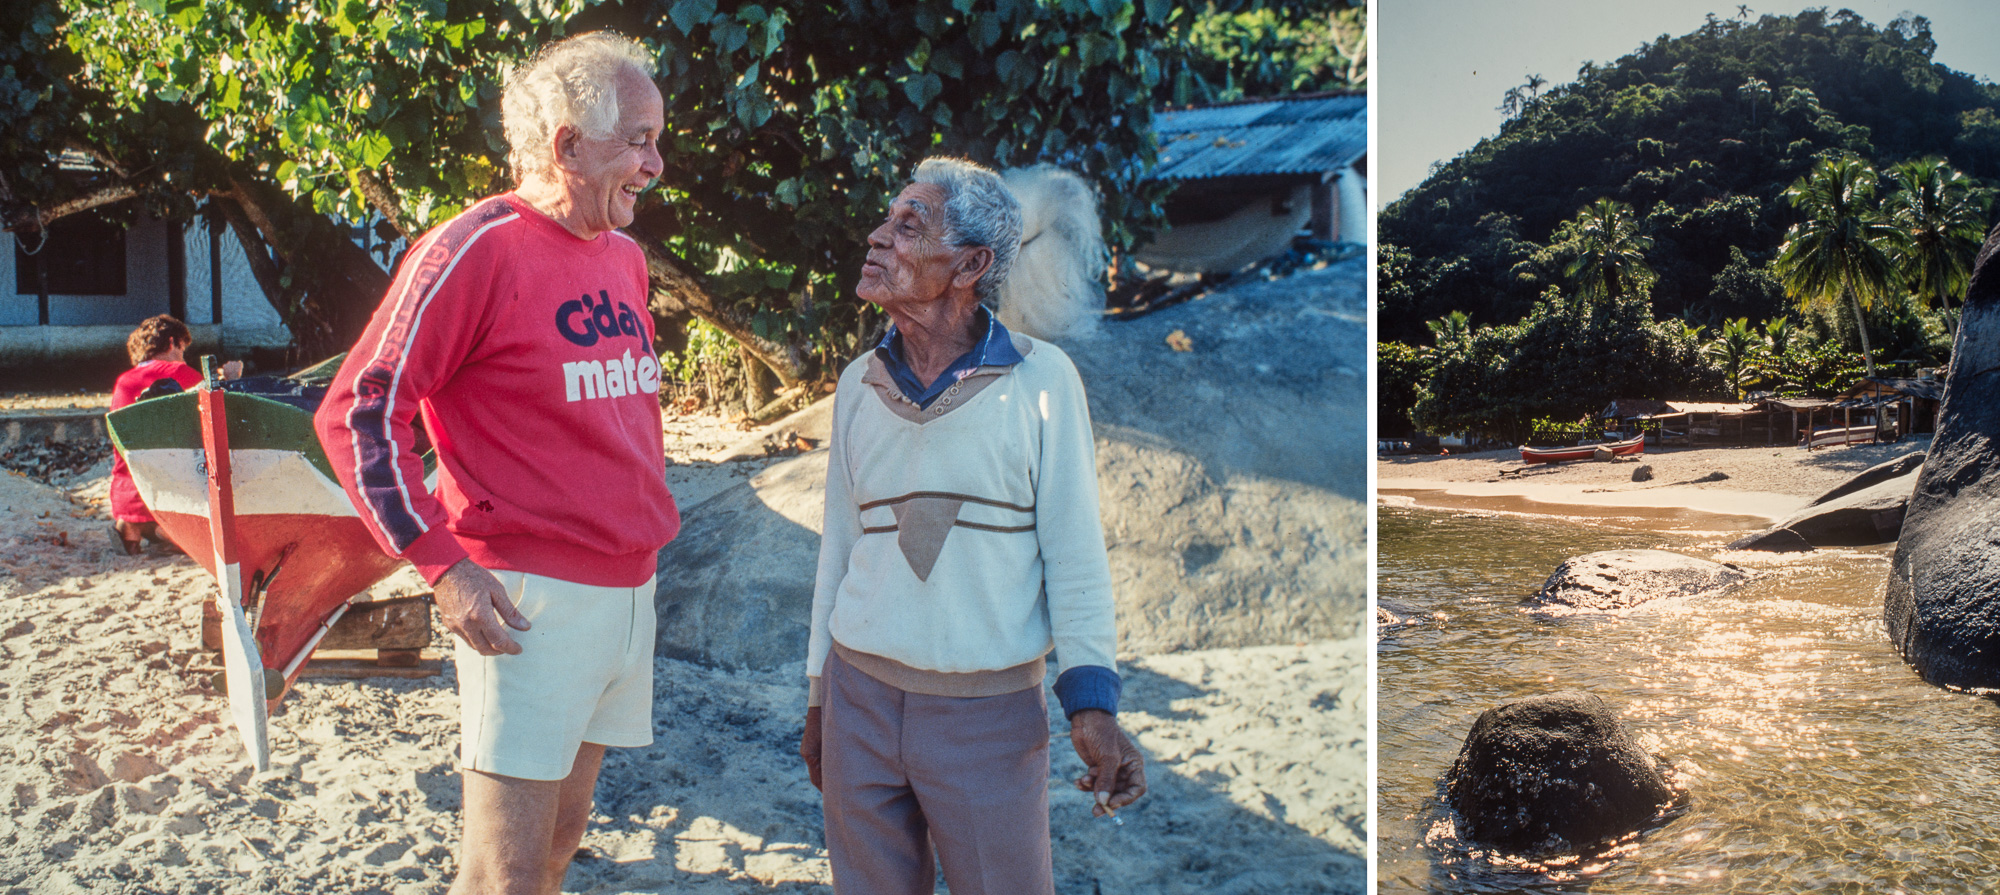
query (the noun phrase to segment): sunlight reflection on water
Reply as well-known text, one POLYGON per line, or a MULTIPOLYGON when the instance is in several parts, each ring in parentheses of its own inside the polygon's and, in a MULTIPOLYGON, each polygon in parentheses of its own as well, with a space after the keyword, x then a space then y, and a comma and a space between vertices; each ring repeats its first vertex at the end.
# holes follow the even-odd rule
POLYGON ((2000 782, 2000 710, 1991 699, 1926 686, 1898 659, 1883 633, 1879 603, 1890 547, 1773 555, 1721 550, 1742 532, 1689 516, 1676 520, 1685 530, 1648 530, 1645 518, 1450 511, 1383 506, 1379 516, 1380 597, 1413 613, 1417 622, 1391 630, 1379 643, 1379 859, 1381 892, 1638 892, 1975 891, 2000 858, 1992 793, 2000 782), (1495 853, 1458 839, 1440 784, 1474 718, 1487 708, 1557 689, 1593 691, 1615 707, 1648 750, 1666 757, 1689 794, 1686 807, 1636 836, 1585 856, 1535 860, 1495 853), (1660 548, 1738 564, 1758 577, 1728 593, 1621 612, 1552 614, 1522 605, 1561 560, 1594 550, 1660 548))

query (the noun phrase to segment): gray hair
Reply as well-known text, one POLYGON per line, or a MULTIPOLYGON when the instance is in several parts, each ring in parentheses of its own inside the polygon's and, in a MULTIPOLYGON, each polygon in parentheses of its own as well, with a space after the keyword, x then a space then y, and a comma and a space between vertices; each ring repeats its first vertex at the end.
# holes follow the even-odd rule
POLYGON ((610 135, 620 117, 617 94, 617 77, 628 68, 650 79, 656 71, 656 61, 636 42, 614 32, 600 31, 577 35, 548 45, 505 74, 501 114, 509 150, 508 159, 517 183, 550 169, 549 142, 561 126, 568 125, 595 139, 610 135))
POLYGON ((983 305, 993 306, 1019 252, 1023 225, 1022 210, 1017 200, 1000 176, 992 170, 963 159, 938 157, 924 160, 917 167, 913 181, 942 187, 945 192, 944 212, 945 242, 954 247, 987 247, 993 252, 992 265, 975 285, 975 293, 983 305))

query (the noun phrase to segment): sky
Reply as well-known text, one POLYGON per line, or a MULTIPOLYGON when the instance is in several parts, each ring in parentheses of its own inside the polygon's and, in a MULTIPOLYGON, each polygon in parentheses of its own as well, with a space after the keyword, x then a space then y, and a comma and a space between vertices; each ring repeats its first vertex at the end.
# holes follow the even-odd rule
MULTIPOLYGON (((1664 35, 1683 35, 1703 26, 1707 12, 1726 19, 1738 15, 1737 4, 1694 0, 1379 0, 1374 4, 1377 50, 1371 75, 1377 79, 1377 153, 1369 165, 1378 178, 1378 206, 1385 206, 1422 181, 1433 162, 1452 159, 1498 131, 1504 119, 1497 109, 1506 91, 1537 73, 1548 80, 1544 90, 1572 82, 1584 61, 1609 63, 1664 35)), ((1783 5, 1749 3, 1751 21, 1765 14, 1793 15, 1805 8, 1850 9, 1878 28, 1907 12, 1928 17, 1937 46, 1932 61, 1988 81, 2000 82, 2000 0, 1854 0, 1844 3, 1783 5)))

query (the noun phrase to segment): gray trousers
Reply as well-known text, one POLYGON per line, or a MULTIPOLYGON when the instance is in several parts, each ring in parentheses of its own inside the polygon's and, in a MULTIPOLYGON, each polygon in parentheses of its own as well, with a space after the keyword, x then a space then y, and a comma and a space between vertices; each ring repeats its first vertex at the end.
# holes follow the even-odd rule
POLYGON ((826 837, 835 892, 841 895, 930 895, 934 889, 933 843, 952 895, 1053 895, 1048 796, 1049 733, 1044 692, 1038 687, 992 697, 964 698, 908 693, 870 677, 832 654, 823 666, 822 763, 826 837))

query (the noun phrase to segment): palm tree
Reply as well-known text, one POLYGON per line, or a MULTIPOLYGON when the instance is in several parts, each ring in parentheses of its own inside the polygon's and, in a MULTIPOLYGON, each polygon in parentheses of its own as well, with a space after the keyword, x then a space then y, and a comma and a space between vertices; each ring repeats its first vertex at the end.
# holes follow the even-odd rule
POLYGON ((1644 259, 1644 252, 1652 247, 1652 240, 1638 233, 1636 219, 1630 205, 1608 198, 1600 198, 1582 210, 1571 224, 1580 254, 1565 268, 1565 274, 1576 283, 1579 295, 1590 300, 1616 300, 1653 282, 1657 276, 1644 259))
POLYGON ((1900 279, 1890 253, 1900 245, 1900 233, 1875 212, 1876 172, 1863 161, 1850 155, 1819 159, 1810 172, 1785 190, 1782 196, 1806 218, 1790 229, 1773 265, 1788 295, 1803 307, 1837 308, 1844 303, 1852 309, 1859 334, 1867 377, 1875 376, 1864 313, 1877 298, 1887 298, 1900 279))
POLYGON ((1707 359, 1721 367, 1729 387, 1732 401, 1741 399, 1741 385, 1762 343, 1749 326, 1746 317, 1726 321, 1717 339, 1702 346, 1702 353, 1707 359))
POLYGON ((1963 292, 1969 280, 1971 263, 1982 243, 1989 196, 1940 158, 1910 159, 1892 166, 1889 172, 1901 186, 1886 202, 1887 212, 1906 240, 1906 250, 1900 255, 1900 272, 1914 292, 1927 303, 1934 296, 1939 310, 1949 310, 1951 294, 1963 292))
POLYGON ((1425 323, 1427 327, 1433 334, 1435 346, 1442 347, 1452 342, 1460 341, 1469 336, 1471 329, 1469 317, 1463 310, 1455 310, 1445 317, 1425 323))

